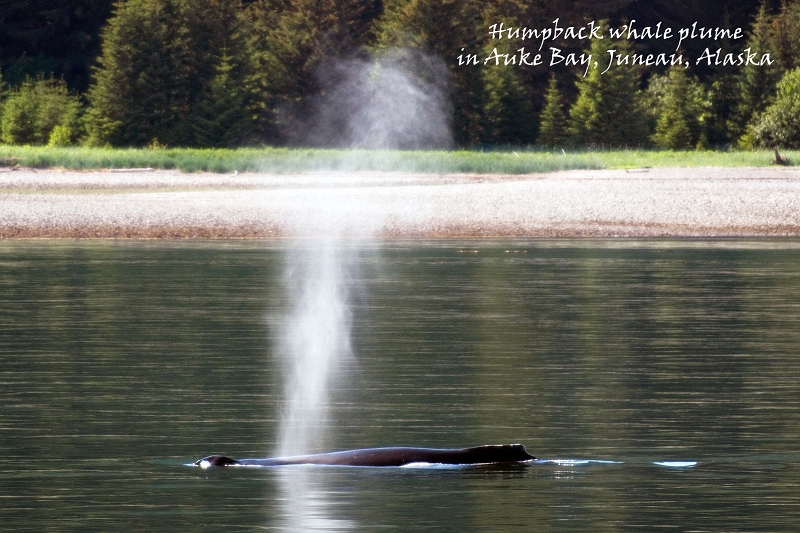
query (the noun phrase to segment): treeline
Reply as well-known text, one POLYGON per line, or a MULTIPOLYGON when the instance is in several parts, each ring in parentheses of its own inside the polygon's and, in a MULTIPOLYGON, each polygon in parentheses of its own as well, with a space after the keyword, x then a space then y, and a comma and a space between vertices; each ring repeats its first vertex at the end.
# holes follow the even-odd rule
MULTIPOLYGON (((735 66, 741 53, 745 63, 737 68, 725 64, 702 81, 689 73, 683 64, 673 65, 664 73, 649 72, 644 83, 641 70, 631 66, 612 67, 605 75, 596 70, 577 80, 577 97, 569 107, 568 114, 563 111, 563 99, 553 77, 545 97, 545 107, 541 117, 539 143, 548 146, 570 145, 577 146, 654 146, 666 149, 702 149, 726 147, 749 149, 760 147, 800 147, 800 124, 796 119, 800 110, 800 65, 796 51, 800 50, 800 2, 784 3, 778 14, 772 16, 763 4, 749 29, 746 42, 734 48, 730 43, 720 52, 720 58, 729 57, 735 66)), ((630 53, 630 41, 604 43, 594 40, 591 51, 594 57, 607 56, 605 49, 614 48, 621 57, 630 53)))
MULTIPOLYGON (((0 10, 0 49, 4 78, 0 141, 9 144, 144 146, 345 145, 349 135, 315 135, 323 108, 340 108, 340 113, 355 115, 362 95, 381 103, 394 118, 403 114, 402 109, 390 108, 386 93, 411 79, 404 92, 416 93, 414 102, 435 102, 457 146, 538 145, 549 147, 661 147, 670 149, 769 146, 800 147, 800 102, 800 0, 752 10, 753 2, 696 2, 681 15, 671 2, 594 2, 501 0, 496 2, 413 0, 131 0, 115 3, 107 19, 97 22, 108 2, 64 1, 34 16, 23 10, 25 2, 8 2, 0 10), (459 65, 456 59, 464 50, 486 57, 495 49, 512 54, 518 42, 491 40, 487 28, 502 21, 506 26, 546 27, 557 16, 563 25, 582 25, 593 19, 617 26, 635 16, 641 25, 661 21, 674 27, 688 26, 692 17, 706 17, 717 24, 747 27, 747 42, 723 43, 724 53, 747 49, 774 58, 773 65, 662 70, 620 65, 601 75, 601 69, 566 68, 459 65), (346 65, 385 64, 407 76, 395 79, 363 68, 354 82, 346 65), (380 78, 377 89, 357 93, 380 78), (37 55, 25 55, 25 42, 37 55), (444 104, 430 95, 441 94, 444 104)), ((609 47, 657 53, 661 43, 611 42, 592 40, 594 57, 605 57, 609 47)), ((403 136, 403 148, 434 146, 440 137, 421 135, 416 139, 403 136)), ((564 54, 582 52, 587 42, 557 41, 564 54)), ((348 129, 338 116, 323 122, 327 130, 348 129)), ((420 124, 434 120, 426 110, 409 117, 420 124)), ((381 121, 380 110, 362 115, 362 122, 381 121)))

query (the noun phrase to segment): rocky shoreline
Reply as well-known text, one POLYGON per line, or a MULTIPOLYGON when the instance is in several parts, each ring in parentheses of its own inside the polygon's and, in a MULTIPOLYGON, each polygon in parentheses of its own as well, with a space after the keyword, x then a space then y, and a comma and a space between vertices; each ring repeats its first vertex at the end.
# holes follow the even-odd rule
POLYGON ((201 239, 311 237, 323 235, 393 238, 546 237, 667 237, 800 236, 800 168, 767 168, 668 168, 625 170, 584 170, 520 176, 380 173, 312 173, 297 175, 249 174, 184 174, 175 171, 81 172, 24 169, 0 172, 0 239, 45 238, 201 239))

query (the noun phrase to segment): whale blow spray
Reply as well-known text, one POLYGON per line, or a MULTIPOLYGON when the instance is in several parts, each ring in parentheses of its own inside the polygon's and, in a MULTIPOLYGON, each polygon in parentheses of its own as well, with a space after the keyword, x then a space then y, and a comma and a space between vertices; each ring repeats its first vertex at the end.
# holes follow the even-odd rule
POLYGON ((345 252, 337 239, 330 237, 300 243, 288 253, 286 280, 291 306, 283 324, 281 342, 279 348, 284 363, 285 385, 285 400, 279 446, 279 454, 284 455, 305 454, 316 448, 323 439, 328 412, 330 388, 345 361, 352 357, 350 330, 352 319, 349 303, 349 282, 342 257, 345 252))
POLYGON ((450 149, 453 143, 450 119, 452 112, 447 89, 449 74, 443 61, 413 49, 391 49, 365 58, 342 59, 320 70, 319 75, 322 94, 314 100, 314 116, 307 126, 305 142, 314 146, 372 149, 450 149))
MULTIPOLYGON (((291 231, 298 237, 291 242, 286 262, 286 286, 290 304, 280 325, 278 349, 284 371, 285 387, 278 441, 278 455, 287 456, 326 451, 332 397, 337 381, 354 357, 350 336, 353 319, 351 306, 358 267, 363 262, 364 248, 357 243, 377 234, 387 215, 380 203, 364 201, 356 189, 328 186, 314 190, 313 199, 288 209, 291 231)), ((305 144, 363 149, 342 153, 340 169, 360 169, 359 159, 366 149, 446 148, 452 146, 449 105, 446 96, 446 72, 441 61, 410 51, 391 51, 367 60, 339 61, 320 84, 324 89, 316 101, 316 117, 308 123, 305 144)), ((336 518, 329 507, 323 471, 282 472, 280 479, 286 532, 318 530, 349 531, 356 529, 356 524, 336 518)))
MULTIPOLYGON (((350 302, 354 279, 351 271, 358 266, 360 252, 355 242, 376 234, 386 215, 379 205, 364 201, 357 191, 342 187, 321 187, 314 192, 313 200, 292 207, 291 226, 297 237, 288 252, 286 283, 290 304, 281 326, 279 347, 285 378, 285 392, 278 447, 279 455, 306 454, 324 448, 332 389, 346 362, 353 358, 350 337, 352 318, 350 302)), ((342 60, 320 72, 323 91, 315 101, 316 111, 306 142, 310 144, 364 149, 445 148, 452 145, 446 84, 447 74, 442 61, 411 50, 391 50, 367 59, 342 60)), ((357 160, 364 151, 343 152, 343 168, 358 168, 357 160)))

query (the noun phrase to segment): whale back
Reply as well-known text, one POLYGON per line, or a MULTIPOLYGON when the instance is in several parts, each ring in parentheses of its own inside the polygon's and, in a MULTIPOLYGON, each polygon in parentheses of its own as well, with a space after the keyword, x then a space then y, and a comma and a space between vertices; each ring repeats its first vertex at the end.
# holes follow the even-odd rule
POLYGON ((466 455, 472 458, 473 464, 508 463, 530 461, 536 458, 529 454, 523 444, 511 444, 509 445, 489 445, 463 449, 466 455))
POLYGON ((449 449, 406 447, 373 448, 352 450, 302 456, 237 460, 218 455, 209 456, 193 463, 202 467, 239 465, 246 466, 277 466, 307 464, 373 467, 395 467, 418 463, 457 465, 465 465, 515 463, 529 461, 535 459, 522 444, 512 444, 508 445, 489 445, 457 449, 449 449))

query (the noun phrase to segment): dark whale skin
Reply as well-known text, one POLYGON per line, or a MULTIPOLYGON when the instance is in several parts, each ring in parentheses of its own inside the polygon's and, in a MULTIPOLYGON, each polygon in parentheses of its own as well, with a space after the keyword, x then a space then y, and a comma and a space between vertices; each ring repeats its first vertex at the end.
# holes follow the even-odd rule
POLYGON ((525 446, 518 444, 490 445, 457 449, 422 448, 414 447, 395 447, 360 449, 319 454, 288 457, 268 458, 233 459, 219 455, 211 455, 195 462, 194 466, 254 466, 265 467, 295 465, 321 465, 375 467, 399 467, 414 463, 426 463, 448 465, 467 465, 517 463, 531 461, 536 458, 527 452, 525 446))

